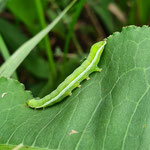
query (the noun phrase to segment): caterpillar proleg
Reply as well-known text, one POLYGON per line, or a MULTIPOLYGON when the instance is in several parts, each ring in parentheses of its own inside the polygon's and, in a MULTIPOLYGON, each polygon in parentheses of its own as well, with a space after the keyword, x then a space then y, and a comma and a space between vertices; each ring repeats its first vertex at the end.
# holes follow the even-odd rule
POLYGON ((94 44, 91 48, 90 53, 86 60, 76 69, 75 69, 73 73, 68 76, 55 90, 48 95, 38 100, 34 99, 28 100, 27 103, 28 106, 34 108, 42 108, 53 105, 54 104, 59 102, 65 98, 67 96, 72 95, 72 90, 78 87, 81 87, 80 83, 84 80, 86 79, 89 80, 89 74, 91 74, 93 72, 97 71, 101 72, 101 69, 97 66, 100 60, 101 55, 104 49, 104 47, 106 44, 106 40, 103 41, 99 42, 98 42, 94 44))

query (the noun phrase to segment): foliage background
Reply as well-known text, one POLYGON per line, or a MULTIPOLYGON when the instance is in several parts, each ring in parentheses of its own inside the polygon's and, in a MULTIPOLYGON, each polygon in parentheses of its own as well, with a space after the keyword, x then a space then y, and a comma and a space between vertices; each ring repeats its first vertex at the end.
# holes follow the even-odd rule
POLYGON ((72 2, 68 0, 61 1, 59 0, 0 0, 0 63, 3 64, 0 68, 0 74, 10 78, 0 77, 0 149, 11 149, 19 145, 24 149, 77 149, 85 149, 120 150, 129 149, 150 150, 149 140, 150 138, 149 130, 150 112, 149 106, 150 82, 149 78, 150 72, 149 65, 150 51, 150 28, 146 26, 141 27, 129 26, 122 29, 123 26, 132 25, 137 25, 141 26, 144 24, 149 25, 150 21, 149 11, 150 5, 149 0, 78 0, 66 14, 63 10, 69 9, 68 5, 72 2), (90 75, 91 80, 82 83, 82 87, 75 90, 72 96, 66 98, 67 100, 47 109, 36 110, 26 107, 26 101, 33 97, 42 97, 56 88, 58 84, 64 80, 74 69, 82 63, 86 57, 92 44, 105 38, 108 37, 106 46, 101 59, 100 66, 104 70, 100 73, 94 73, 90 75), (39 41, 53 28, 53 30, 39 43, 39 41), (59 23, 54 19, 59 20, 65 13, 65 15, 59 23), (12 55, 16 51, 18 52, 17 55, 12 55), (31 53, 32 48, 38 43, 31 53), (44 32, 39 32, 45 28, 44 32), (24 84, 27 91, 24 89, 24 84), (10 55, 12 56, 9 60, 10 55))
MULTIPOLYGON (((150 0, 133 0, 135 1, 127 0, 80 0, 71 10, 70 12, 66 14, 62 21, 59 22, 52 31, 35 49, 24 61, 18 69, 17 69, 15 77, 21 82, 25 85, 26 89, 31 90, 34 96, 40 96, 40 97, 45 95, 57 87, 57 85, 61 82, 78 66, 87 55, 89 51, 91 45, 97 41, 101 40, 116 31, 120 31, 123 25, 124 26, 133 24, 136 25, 150 24, 150 16, 148 12, 150 7, 150 0)), ((69 4, 70 0, 58 1, 60 0, 0 0, 0 33, 8 49, 10 54, 11 54, 21 45, 26 41, 33 36, 43 28, 49 23, 69 4)), ((3 55, 1 55, 0 62, 3 63, 5 59, 3 55)))

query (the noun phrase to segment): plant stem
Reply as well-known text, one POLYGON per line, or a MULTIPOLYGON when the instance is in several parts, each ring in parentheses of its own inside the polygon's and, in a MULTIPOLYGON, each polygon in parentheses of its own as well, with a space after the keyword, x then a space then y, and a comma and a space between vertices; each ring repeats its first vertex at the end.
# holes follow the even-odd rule
MULTIPOLYGON (((48 35, 46 35, 44 39, 46 53, 48 58, 50 69, 51 67, 51 71, 54 78, 58 77, 57 76, 56 67, 54 60, 52 51, 50 43, 50 40, 48 35)), ((44 13, 42 5, 41 0, 35 0, 35 4, 37 9, 37 12, 39 19, 42 29, 44 29, 47 25, 45 20, 44 13)))
POLYGON ((66 58, 68 51, 69 43, 72 36, 75 24, 76 23, 81 11, 86 0, 80 0, 76 6, 77 7, 73 17, 73 19, 70 25, 69 30, 67 35, 65 44, 64 49, 64 53, 63 62, 67 61, 66 60, 66 58))

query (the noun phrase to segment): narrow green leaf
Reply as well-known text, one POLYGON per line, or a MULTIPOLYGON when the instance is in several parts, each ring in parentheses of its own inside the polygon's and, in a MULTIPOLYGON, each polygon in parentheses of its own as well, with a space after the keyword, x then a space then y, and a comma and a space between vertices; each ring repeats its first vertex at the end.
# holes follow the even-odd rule
MULTIPOLYGON (((46 35, 44 39, 44 45, 48 59, 50 68, 51 68, 51 71, 54 78, 56 78, 57 75, 56 70, 56 64, 54 62, 53 55, 50 43, 50 40, 48 35, 46 35)), ((40 25, 41 23, 41 28, 43 29, 47 26, 46 23, 44 15, 44 12, 41 0, 35 0, 35 2, 37 13, 39 19, 40 25)))
POLYGON ((136 3, 137 7, 136 5, 137 9, 137 13, 135 17, 137 17, 137 15, 138 13, 138 17, 140 24, 144 25, 142 24, 148 24, 149 22, 149 15, 150 1, 148 0, 137 0, 136 3))
MULTIPOLYGON (((76 6, 76 10, 73 17, 72 21, 69 27, 69 30, 67 34, 65 43, 64 48, 64 61, 65 61, 67 53, 68 53, 68 51, 70 40, 72 36, 75 24, 76 23, 82 9, 86 0, 80 0, 76 6)), ((82 53, 81 51, 80 53, 82 53)))
POLYGON ((8 59, 10 55, 5 43, 1 35, 0 36, 0 50, 2 55, 5 61, 6 60, 8 59))
POLYGON ((36 0, 7 0, 7 7, 15 17, 15 19, 17 19, 22 22, 28 27, 32 34, 33 32, 35 35, 35 33, 39 27, 39 25, 38 27, 36 23, 35 25, 35 19, 36 21, 37 17, 34 1, 36 0))
POLYGON ((21 46, 7 61, 7 62, 2 65, 0 69, 0 74, 1 76, 10 77, 12 74, 22 62, 32 50, 44 37, 47 33, 51 31, 52 29, 60 20, 74 4, 77 1, 75 0, 73 1, 72 1, 58 17, 50 24, 44 29, 28 41, 21 46))
POLYGON ((6 3, 7 0, 0 0, 0 14, 2 12, 5 7, 6 3))
MULTIPOLYGON (((10 57, 10 55, 6 45, 0 33, 0 51, 5 61, 10 57)), ((18 79, 17 74, 15 71, 14 74, 12 76, 13 78, 18 79)))

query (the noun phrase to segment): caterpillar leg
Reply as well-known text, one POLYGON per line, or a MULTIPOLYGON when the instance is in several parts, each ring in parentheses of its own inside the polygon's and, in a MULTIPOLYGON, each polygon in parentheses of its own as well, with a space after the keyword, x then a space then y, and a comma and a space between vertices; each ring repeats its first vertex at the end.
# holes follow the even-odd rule
POLYGON ((90 77, 87 77, 86 80, 90 80, 90 77))
POLYGON ((95 71, 101 72, 102 70, 102 68, 97 67, 96 66, 95 71))
POLYGON ((71 93, 70 91, 69 96, 72 96, 72 92, 71 93))
POLYGON ((79 84, 78 87, 79 88, 82 86, 79 84))

